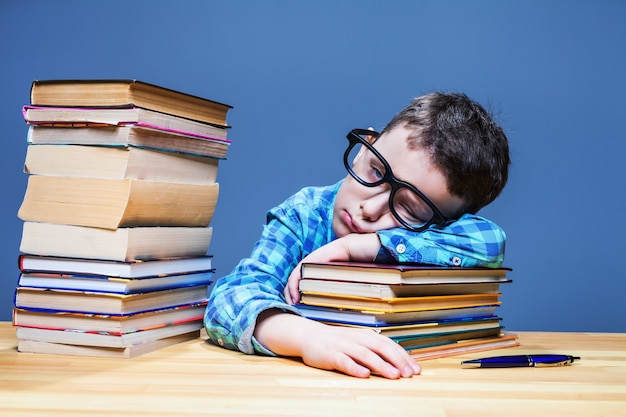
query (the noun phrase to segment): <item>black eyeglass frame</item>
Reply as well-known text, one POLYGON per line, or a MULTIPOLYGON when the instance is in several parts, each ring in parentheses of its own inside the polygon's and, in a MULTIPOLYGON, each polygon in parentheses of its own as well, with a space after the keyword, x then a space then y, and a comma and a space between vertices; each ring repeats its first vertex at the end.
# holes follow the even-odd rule
POLYGON ((391 188, 388 204, 391 212, 404 228, 413 231, 420 232, 426 229, 433 224, 440 225, 449 220, 441 212, 421 191, 411 184, 397 178, 393 173, 389 164, 385 159, 363 136, 371 136, 376 138, 381 134, 375 131, 367 129, 353 129, 346 136, 350 143, 344 154, 344 164, 346 169, 355 180, 366 187, 375 187, 385 183, 389 184, 391 188), (404 220, 396 211, 393 204, 394 197, 398 190, 403 188, 407 188, 419 196, 433 211, 433 215, 431 219, 422 226, 415 227, 404 220), (373 183, 367 182, 362 179, 353 171, 349 155, 353 147, 358 144, 363 145, 377 157, 383 164, 385 172, 381 179, 373 183))

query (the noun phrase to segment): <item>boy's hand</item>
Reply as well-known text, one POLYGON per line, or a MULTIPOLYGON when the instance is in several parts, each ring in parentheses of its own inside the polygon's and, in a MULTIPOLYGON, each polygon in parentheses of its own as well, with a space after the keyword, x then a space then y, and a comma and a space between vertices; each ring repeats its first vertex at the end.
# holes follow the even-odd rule
POLYGON ((300 299, 299 286, 299 282, 301 278, 301 264, 304 262, 318 262, 320 263, 332 261, 372 261, 380 249, 381 244, 378 236, 374 233, 366 233, 364 234, 350 234, 335 240, 319 248, 303 258, 290 275, 286 286, 284 292, 287 303, 292 304, 298 303, 300 299))
POLYGON ((415 376, 421 372, 421 368, 402 347, 388 338, 370 330, 328 325, 277 310, 267 310, 259 316, 254 334, 256 339, 262 344, 278 355, 301 357, 307 365, 325 370, 336 370, 351 376, 366 378, 373 373, 392 379, 415 376))

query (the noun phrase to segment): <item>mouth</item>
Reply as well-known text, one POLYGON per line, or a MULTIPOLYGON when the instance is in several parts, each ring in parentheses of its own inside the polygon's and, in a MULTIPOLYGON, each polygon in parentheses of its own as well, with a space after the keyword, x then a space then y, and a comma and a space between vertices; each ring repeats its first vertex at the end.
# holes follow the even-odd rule
POLYGON ((353 222, 353 219, 351 215, 347 211, 343 211, 342 218, 347 227, 350 231, 352 233, 362 233, 360 228, 353 222))

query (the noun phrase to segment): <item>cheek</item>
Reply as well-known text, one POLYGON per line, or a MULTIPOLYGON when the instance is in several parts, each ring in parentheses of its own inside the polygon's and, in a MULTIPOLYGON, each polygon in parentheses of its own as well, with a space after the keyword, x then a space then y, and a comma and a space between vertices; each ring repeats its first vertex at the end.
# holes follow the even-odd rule
POLYGON ((372 188, 367 187, 359 183, 351 177, 347 177, 345 181, 340 192, 341 197, 343 202, 353 203, 369 198, 372 193, 372 188))
POLYGON ((346 178, 338 191, 335 201, 335 210, 345 209, 347 204, 349 205, 350 201, 354 201, 354 193, 351 188, 352 188, 351 181, 348 181, 352 178, 346 178))
POLYGON ((402 227, 401 223, 398 221, 396 219, 391 212, 387 212, 385 215, 380 217, 376 223, 376 230, 385 230, 402 227))

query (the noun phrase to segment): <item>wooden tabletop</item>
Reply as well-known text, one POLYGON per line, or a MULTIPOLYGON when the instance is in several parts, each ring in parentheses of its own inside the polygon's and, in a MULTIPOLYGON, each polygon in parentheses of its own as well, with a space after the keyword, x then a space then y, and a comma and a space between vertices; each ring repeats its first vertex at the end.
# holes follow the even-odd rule
POLYGON ((0 322, 0 415, 12 416, 178 416, 394 416, 445 416, 516 417, 626 416, 626 334, 519 332, 521 346, 513 348, 421 362, 423 374, 410 379, 388 380, 378 377, 359 379, 308 367, 297 360, 246 355, 211 345, 202 338, 131 359, 111 359, 17 353, 14 327, 0 322), (562 353, 580 356, 581 360, 572 366, 548 368, 490 369, 465 369, 460 366, 461 359, 515 353, 562 353))

